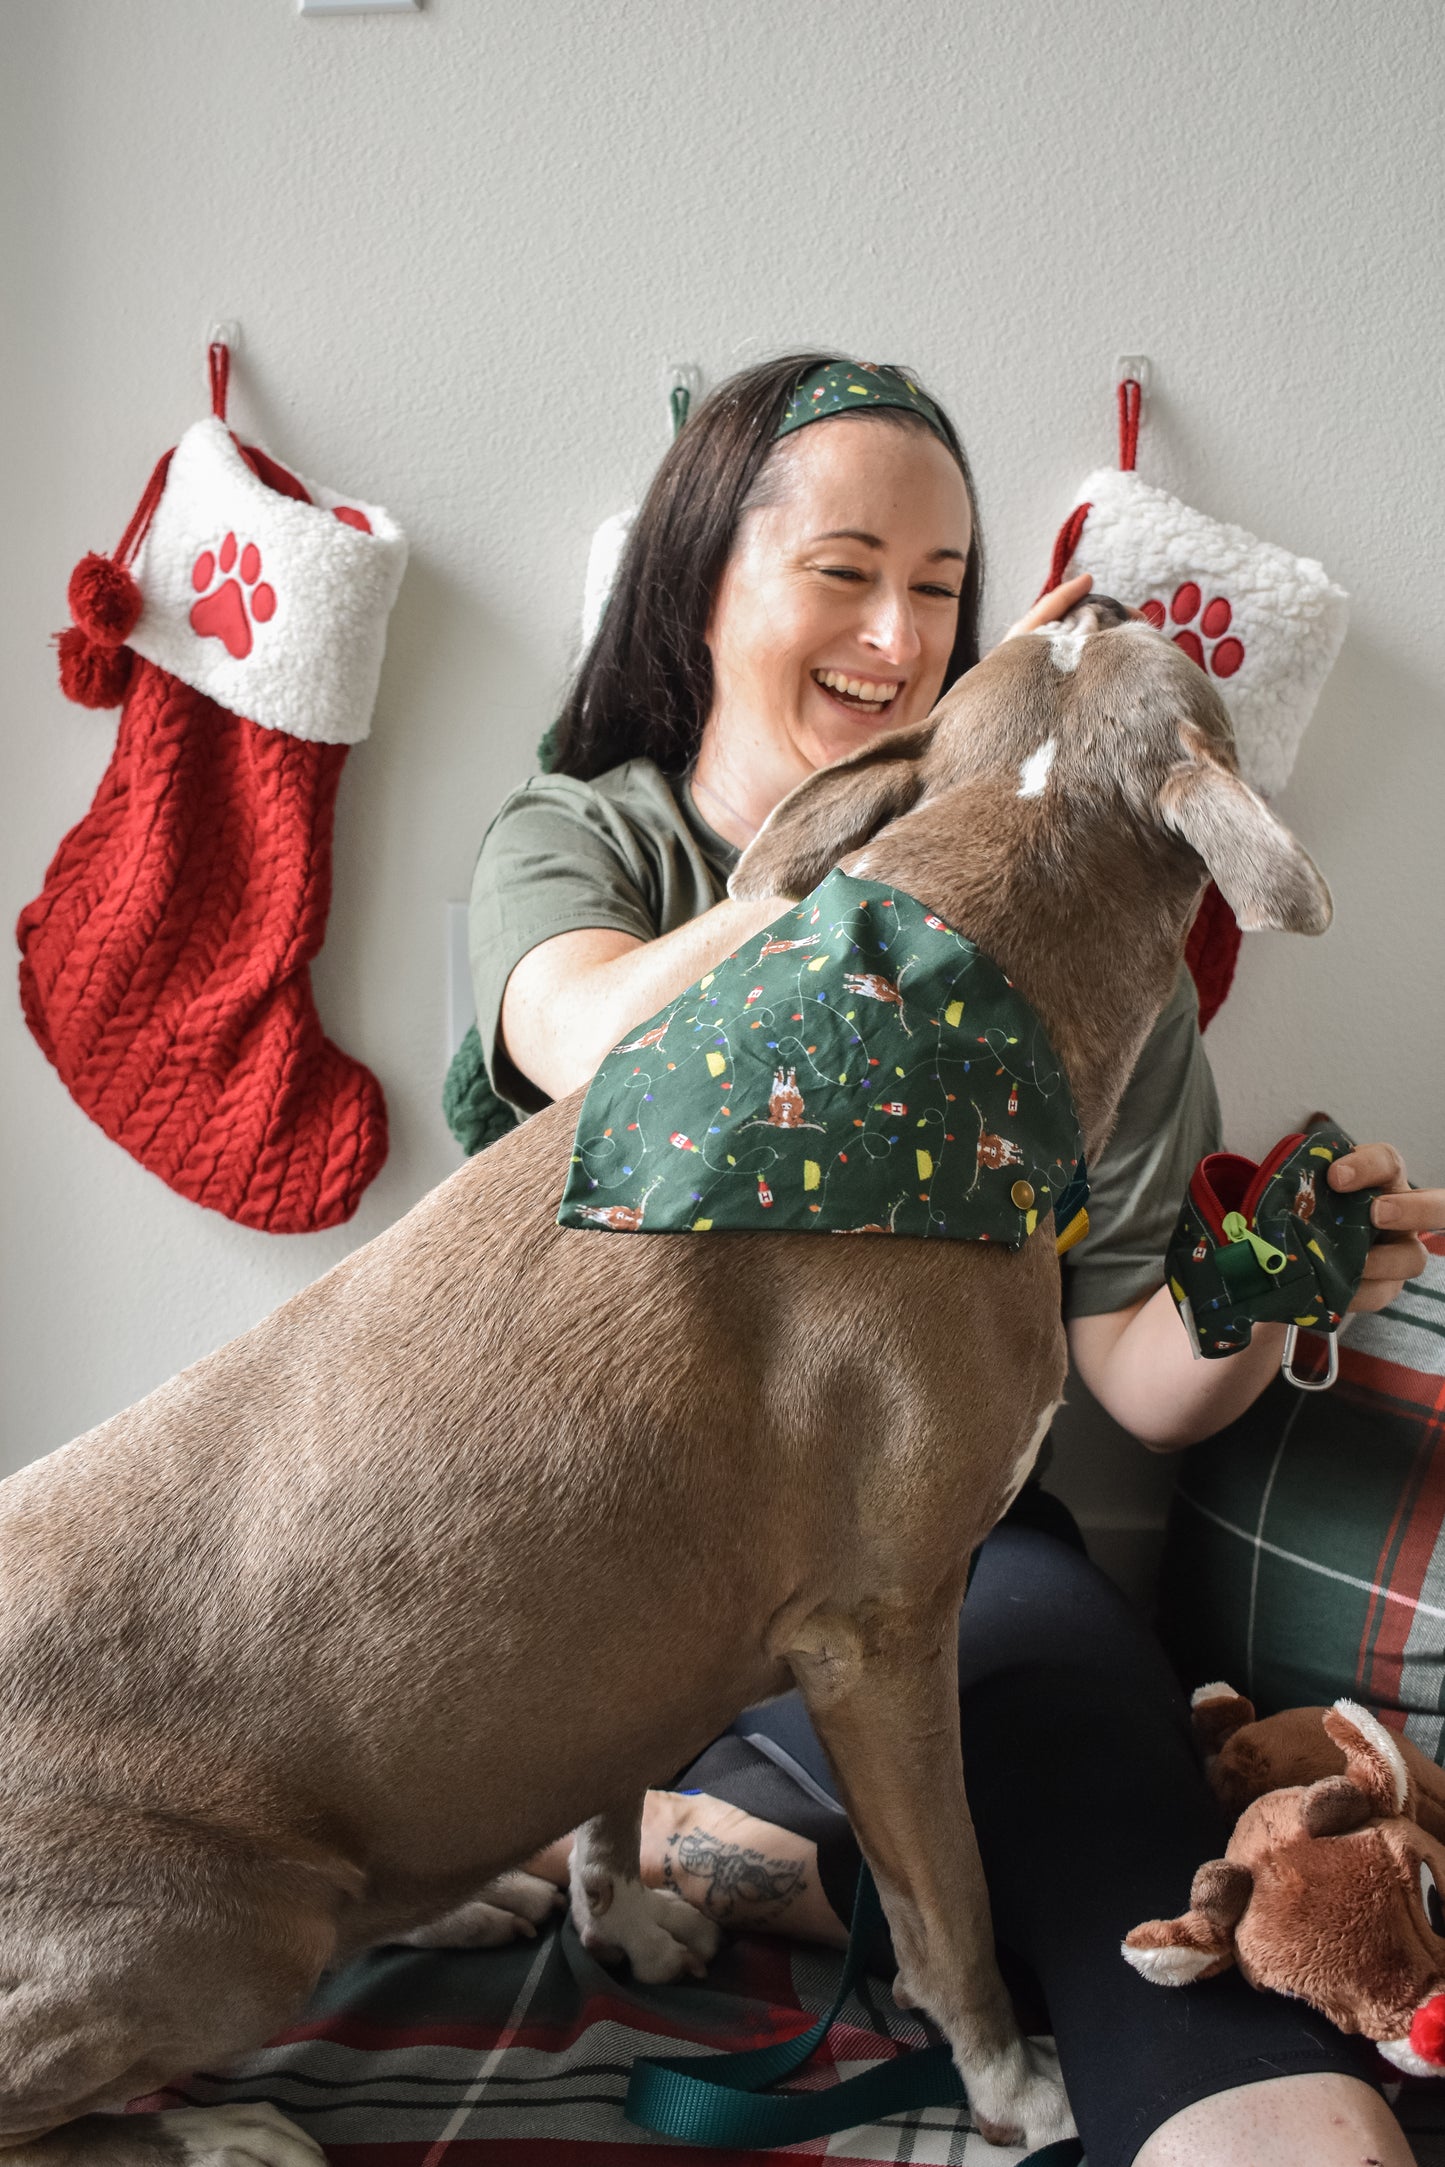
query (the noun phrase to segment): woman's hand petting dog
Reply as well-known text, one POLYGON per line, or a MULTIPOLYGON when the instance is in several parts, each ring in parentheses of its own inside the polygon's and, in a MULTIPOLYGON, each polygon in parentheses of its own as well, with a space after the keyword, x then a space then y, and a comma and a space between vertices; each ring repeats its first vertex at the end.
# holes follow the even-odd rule
POLYGON ((1059 620, 1085 598, 1093 583, 1091 573, 1081 573, 1062 583, 1048 592, 1003 634, 1000 644, 1015 637, 1041 629, 1045 625, 1059 620))

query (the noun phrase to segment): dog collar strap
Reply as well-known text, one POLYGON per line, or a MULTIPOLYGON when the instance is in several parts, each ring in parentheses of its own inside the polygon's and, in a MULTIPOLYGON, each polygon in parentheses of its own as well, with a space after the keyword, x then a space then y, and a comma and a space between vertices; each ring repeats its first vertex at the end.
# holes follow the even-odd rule
POLYGON ((1023 1244, 1051 1211, 1059 1239, 1085 1226, 1083 1148, 1068 1085, 1039 1019, 996 963, 920 901, 902 890, 837 872, 634 1032, 603 1061, 584 1099, 558 1224, 617 1232, 793 1231, 894 1234, 1023 1244))

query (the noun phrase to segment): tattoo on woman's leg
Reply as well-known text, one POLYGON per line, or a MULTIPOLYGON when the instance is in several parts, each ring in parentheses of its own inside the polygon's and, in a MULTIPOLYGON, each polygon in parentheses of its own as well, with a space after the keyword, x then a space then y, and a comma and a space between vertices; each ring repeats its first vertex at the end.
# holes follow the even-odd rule
POLYGON ((677 1874, 703 1884, 702 1893, 690 1898, 713 1917, 728 1919, 739 1913, 754 1921, 780 1912, 801 1895, 807 1884, 806 1866, 800 1861, 768 1857, 751 1846, 726 1842, 703 1830, 686 1830, 668 1838, 663 1865, 664 1884, 680 1893, 677 1874))

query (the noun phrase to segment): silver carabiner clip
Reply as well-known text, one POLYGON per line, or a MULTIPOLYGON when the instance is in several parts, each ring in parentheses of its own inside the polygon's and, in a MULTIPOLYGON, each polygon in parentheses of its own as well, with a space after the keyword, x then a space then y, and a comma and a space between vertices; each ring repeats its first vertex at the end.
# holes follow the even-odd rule
POLYGON ((1293 1359, 1299 1335, 1299 1327, 1292 1323, 1287 1328, 1281 1363, 1281 1373, 1290 1384, 1302 1391, 1321 1391, 1331 1388, 1339 1373, 1338 1333, 1334 1332, 1322 1335, 1326 1340, 1328 1352, 1326 1375, 1318 1378, 1303 1377, 1293 1368, 1293 1359))

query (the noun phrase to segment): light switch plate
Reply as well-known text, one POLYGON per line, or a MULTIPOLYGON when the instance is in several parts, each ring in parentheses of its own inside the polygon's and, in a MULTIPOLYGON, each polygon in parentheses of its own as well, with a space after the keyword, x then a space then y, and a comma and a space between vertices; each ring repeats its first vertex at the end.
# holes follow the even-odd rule
POLYGON ((310 16, 403 12, 418 12, 422 0, 298 0, 298 13, 310 16))

